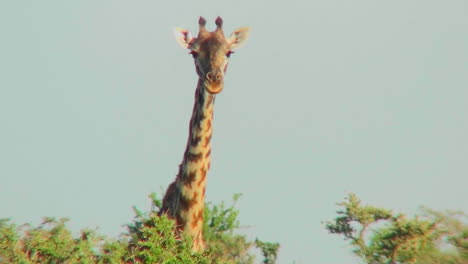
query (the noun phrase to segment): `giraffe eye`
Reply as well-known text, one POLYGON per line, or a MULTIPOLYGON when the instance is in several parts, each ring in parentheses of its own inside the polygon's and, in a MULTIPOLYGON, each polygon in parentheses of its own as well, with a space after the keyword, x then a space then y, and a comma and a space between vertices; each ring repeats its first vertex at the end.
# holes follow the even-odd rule
POLYGON ((190 54, 194 57, 192 58, 197 58, 198 56, 198 52, 192 50, 189 54, 190 54))
POLYGON ((232 55, 231 54, 235 53, 232 51, 228 51, 226 54, 226 55, 228 58, 232 55))

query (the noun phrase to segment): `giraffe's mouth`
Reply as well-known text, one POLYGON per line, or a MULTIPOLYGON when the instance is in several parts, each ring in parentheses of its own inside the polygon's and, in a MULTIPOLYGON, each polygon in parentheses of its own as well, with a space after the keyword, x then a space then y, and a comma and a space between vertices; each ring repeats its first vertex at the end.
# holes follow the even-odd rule
POLYGON ((224 85, 224 81, 223 74, 220 72, 213 74, 212 72, 208 72, 205 77, 204 81, 204 85, 209 93, 214 94, 220 93, 222 90, 224 85))
POLYGON ((207 91, 212 94, 216 94, 220 93, 223 89, 223 83, 222 81, 218 82, 210 82, 206 80, 205 80, 204 84, 207 91))

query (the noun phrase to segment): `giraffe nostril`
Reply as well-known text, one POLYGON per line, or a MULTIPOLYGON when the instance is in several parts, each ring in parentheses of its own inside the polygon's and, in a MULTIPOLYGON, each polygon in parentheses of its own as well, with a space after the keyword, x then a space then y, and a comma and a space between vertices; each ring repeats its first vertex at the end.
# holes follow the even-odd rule
POLYGON ((208 72, 206 75, 206 80, 213 82, 217 82, 222 81, 223 77, 223 74, 219 72, 214 73, 212 72, 208 72))

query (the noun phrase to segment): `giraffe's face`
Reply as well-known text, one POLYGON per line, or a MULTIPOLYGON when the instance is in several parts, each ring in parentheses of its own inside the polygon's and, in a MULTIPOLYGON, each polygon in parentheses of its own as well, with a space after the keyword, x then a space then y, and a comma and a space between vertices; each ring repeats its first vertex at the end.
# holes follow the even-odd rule
POLYGON ((206 22, 204 18, 199 18, 200 30, 198 35, 196 38, 192 38, 187 30, 176 28, 176 38, 183 47, 189 49, 194 59, 197 73, 202 81, 203 81, 204 87, 209 93, 216 94, 222 91, 224 83, 224 75, 226 71, 229 57, 233 53, 233 49, 238 48, 241 43, 247 38, 248 28, 242 28, 235 31, 230 38, 225 38, 224 34, 221 28, 222 24, 222 20, 219 16, 216 20, 217 29, 212 32, 208 32, 205 28, 206 22))

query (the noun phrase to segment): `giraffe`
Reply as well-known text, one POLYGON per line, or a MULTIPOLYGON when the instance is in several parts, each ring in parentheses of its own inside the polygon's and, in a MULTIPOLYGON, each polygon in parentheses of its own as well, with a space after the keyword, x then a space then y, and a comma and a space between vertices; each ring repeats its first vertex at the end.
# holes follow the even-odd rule
POLYGON ((220 16, 215 19, 216 30, 211 32, 206 29, 206 20, 200 16, 199 23, 199 32, 196 38, 192 37, 187 30, 179 28, 175 29, 176 40, 182 47, 189 50, 194 59, 196 71, 199 77, 195 95, 195 101, 189 127, 189 136, 182 162, 179 166, 179 170, 175 180, 169 186, 166 191, 159 214, 165 214, 176 221, 176 233, 179 237, 182 232, 186 232, 193 240, 192 251, 197 252, 205 250, 205 243, 203 239, 203 224, 204 204, 206 185, 206 177, 210 167, 211 144, 214 100, 216 95, 222 91, 224 86, 224 77, 230 56, 236 48, 247 39, 249 28, 240 28, 234 31, 229 38, 225 38, 222 28, 223 21, 220 16))

